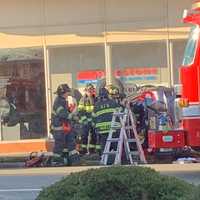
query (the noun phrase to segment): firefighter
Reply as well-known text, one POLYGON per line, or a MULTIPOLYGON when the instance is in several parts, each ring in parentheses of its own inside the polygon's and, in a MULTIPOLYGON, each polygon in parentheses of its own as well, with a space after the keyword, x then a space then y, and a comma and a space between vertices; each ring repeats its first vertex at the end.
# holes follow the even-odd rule
POLYGON ((105 88, 101 88, 99 92, 99 96, 98 100, 95 104, 94 110, 93 113, 93 122, 97 136, 97 142, 100 146, 101 148, 100 153, 101 155, 105 147, 106 142, 111 125, 112 118, 113 114, 116 110, 117 109, 121 109, 120 105, 115 101, 114 100, 109 98, 109 93, 107 89, 105 88))
POLYGON ((77 164, 79 161, 79 155, 77 151, 75 149, 75 140, 74 135, 71 129, 70 120, 70 114, 68 108, 68 103, 66 99, 67 99, 71 91, 71 90, 67 84, 63 84, 59 85, 56 92, 57 96, 54 102, 53 106, 52 119, 51 128, 55 143, 53 151, 55 156, 60 157, 65 159, 67 158, 68 159, 68 163, 66 164, 77 164))
POLYGON ((94 86, 90 83, 86 85, 85 92, 84 96, 80 99, 79 103, 78 108, 80 119, 79 121, 83 128, 82 132, 81 141, 80 153, 82 154, 86 154, 88 151, 89 150, 89 153, 94 153, 96 150, 96 135, 93 128, 92 123, 92 113, 94 108, 94 104, 96 100, 96 91, 94 86), (89 147, 90 148, 88 150, 87 147, 89 147), (89 142, 89 146, 88 145, 89 142))
POLYGON ((147 138, 149 126, 148 121, 148 112, 146 108, 141 100, 138 100, 138 101, 130 103, 130 106, 131 110, 134 114, 136 122, 136 128, 140 141, 143 146, 143 147, 147 147, 148 143, 148 138, 147 138))

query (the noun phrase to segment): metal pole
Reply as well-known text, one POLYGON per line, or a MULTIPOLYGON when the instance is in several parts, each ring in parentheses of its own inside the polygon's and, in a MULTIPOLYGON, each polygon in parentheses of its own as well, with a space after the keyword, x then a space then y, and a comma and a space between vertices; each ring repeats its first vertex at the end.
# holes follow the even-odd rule
POLYGON ((172 87, 174 84, 174 78, 173 63, 173 45, 172 40, 171 42, 168 38, 166 41, 167 60, 168 74, 168 81, 169 87, 172 87))
POLYGON ((50 129, 51 111, 51 102, 50 83, 50 79, 49 62, 49 50, 47 49, 46 40, 46 21, 47 17, 46 6, 46 0, 42 0, 41 2, 43 11, 42 9, 43 16, 42 20, 43 26, 43 38, 42 36, 43 42, 43 46, 44 60, 44 64, 45 82, 45 88, 46 106, 46 113, 47 131, 47 136, 48 138, 52 138, 52 135, 50 133, 50 129))
POLYGON ((45 86, 46 102, 46 116, 47 122, 46 120, 47 124, 47 136, 48 138, 52 138, 52 135, 50 133, 50 128, 51 112, 51 97, 50 90, 51 92, 50 87, 50 79, 49 62, 49 51, 46 47, 46 44, 45 41, 43 46, 44 48, 44 61, 45 77, 45 86))
POLYGON ((112 69, 112 62, 111 49, 111 45, 108 45, 105 41, 104 45, 105 49, 105 63, 106 69, 105 67, 106 73, 106 85, 111 85, 112 83, 113 78, 112 69))
POLYGON ((173 43, 170 39, 169 44, 170 58, 170 64, 171 78, 171 85, 174 86, 174 64, 173 60, 174 62, 173 57, 173 43))
POLYGON ((113 80, 112 67, 112 59, 111 50, 111 46, 112 45, 108 44, 107 39, 107 33, 108 29, 107 24, 107 9, 106 0, 104 0, 103 3, 103 13, 104 21, 103 19, 104 25, 104 45, 105 61, 105 70, 106 74, 105 72, 106 80, 106 85, 111 85, 113 80))

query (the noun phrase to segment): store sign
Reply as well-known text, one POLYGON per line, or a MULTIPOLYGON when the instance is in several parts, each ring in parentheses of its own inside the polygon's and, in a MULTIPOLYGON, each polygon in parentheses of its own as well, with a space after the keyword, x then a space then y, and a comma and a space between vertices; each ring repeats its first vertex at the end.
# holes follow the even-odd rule
MULTIPOLYGON (((158 68, 154 67, 140 67, 134 68, 136 67, 126 67, 128 68, 120 69, 116 69, 114 72, 114 76, 121 81, 125 88, 125 92, 128 94, 133 93, 135 89, 135 84, 144 84, 149 82, 153 82, 157 80, 158 80, 158 72, 159 74, 158 68)), ((87 71, 82 71, 78 72, 77 77, 77 84, 79 89, 82 90, 89 83, 91 83, 96 86, 99 81, 104 78, 105 78, 105 72, 102 70, 85 70, 87 71)))
POLYGON ((135 84, 148 84, 148 82, 154 82, 158 80, 158 68, 154 67, 127 67, 127 68, 115 70, 115 77, 119 79, 123 84, 125 89, 125 93, 128 95, 130 95, 136 92, 136 89, 135 84))
POLYGON ((84 88, 88 83, 92 83, 93 85, 97 85, 98 81, 99 81, 105 77, 105 74, 103 70, 85 70, 87 71, 82 71, 78 72, 77 77, 78 88, 84 88))
POLYGON ((149 67, 137 68, 131 67, 129 68, 119 69, 115 71, 115 75, 117 79, 118 78, 125 84, 141 81, 153 81, 157 80, 158 76, 158 68, 154 67, 149 67))

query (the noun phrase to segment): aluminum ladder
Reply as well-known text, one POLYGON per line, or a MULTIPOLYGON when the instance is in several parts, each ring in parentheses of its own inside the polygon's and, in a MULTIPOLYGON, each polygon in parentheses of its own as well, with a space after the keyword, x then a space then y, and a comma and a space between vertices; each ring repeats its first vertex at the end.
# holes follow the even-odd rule
POLYGON ((134 119, 133 114, 129 108, 125 108, 124 112, 114 112, 112 117, 111 126, 102 157, 101 158, 100 164, 104 165, 108 165, 109 157, 112 156, 112 161, 114 158, 114 162, 111 164, 117 165, 121 165, 122 163, 122 153, 125 152, 127 161, 132 165, 140 163, 145 164, 147 163, 142 146, 139 139, 136 128, 134 119), (118 137, 113 137, 113 134, 116 134, 118 131, 118 137), (112 149, 112 144, 115 144, 115 149, 112 149), (134 146, 134 151, 133 149, 134 146))

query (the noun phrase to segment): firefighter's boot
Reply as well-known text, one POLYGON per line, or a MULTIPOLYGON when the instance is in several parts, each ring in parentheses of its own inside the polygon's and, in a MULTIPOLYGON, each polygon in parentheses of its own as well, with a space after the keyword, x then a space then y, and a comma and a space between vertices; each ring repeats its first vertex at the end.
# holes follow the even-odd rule
POLYGON ((71 166, 75 166, 80 165, 80 159, 79 152, 75 150, 71 150, 73 151, 69 151, 69 165, 71 166))
POLYGON ((70 165, 69 154, 69 153, 68 149, 63 149, 62 155, 61 156, 63 160, 63 165, 66 166, 70 165))

